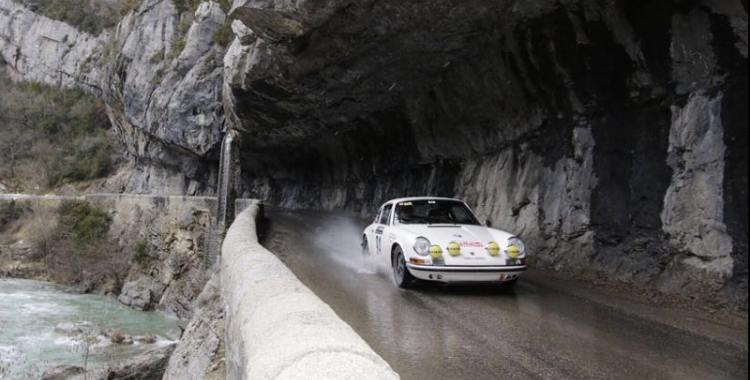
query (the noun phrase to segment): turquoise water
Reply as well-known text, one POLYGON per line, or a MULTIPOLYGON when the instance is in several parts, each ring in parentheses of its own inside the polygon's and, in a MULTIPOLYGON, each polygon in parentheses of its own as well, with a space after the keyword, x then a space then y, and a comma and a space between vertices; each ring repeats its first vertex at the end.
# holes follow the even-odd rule
POLYGON ((90 369, 116 365, 134 356, 159 346, 175 343, 166 336, 168 332, 177 328, 177 321, 155 312, 140 312, 126 307, 110 297, 88 294, 77 294, 60 285, 36 281, 0 278, 0 379, 38 379, 46 369, 59 365, 74 365, 90 369), (155 335, 157 339, 154 343, 136 342, 132 345, 114 344, 100 333, 104 329, 114 329, 131 336, 155 335), (54 331, 59 323, 74 323, 83 333, 69 335, 54 331))

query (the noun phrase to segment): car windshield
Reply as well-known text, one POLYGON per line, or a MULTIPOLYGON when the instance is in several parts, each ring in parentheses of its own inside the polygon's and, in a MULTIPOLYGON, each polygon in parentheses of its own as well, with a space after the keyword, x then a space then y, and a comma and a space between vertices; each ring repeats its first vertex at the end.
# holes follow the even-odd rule
POLYGON ((406 224, 457 224, 480 225, 478 221, 469 208, 462 202, 451 200, 414 200, 416 201, 400 202, 396 205, 396 219, 399 223, 406 224))

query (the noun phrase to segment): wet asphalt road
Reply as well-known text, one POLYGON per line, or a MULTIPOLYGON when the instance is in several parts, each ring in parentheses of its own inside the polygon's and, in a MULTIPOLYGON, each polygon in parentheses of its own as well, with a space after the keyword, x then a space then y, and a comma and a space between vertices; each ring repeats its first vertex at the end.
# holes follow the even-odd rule
POLYGON ((371 345, 404 380, 471 379, 748 379, 747 326, 726 326, 692 317, 684 313, 613 298, 579 286, 573 282, 535 275, 533 271, 521 279, 514 292, 505 292, 496 287, 484 285, 443 286, 421 282, 415 289, 402 291, 392 283, 390 269, 362 257, 358 238, 367 221, 330 213, 267 210, 268 224, 260 239, 267 248, 278 255, 302 281, 327 303, 371 345))

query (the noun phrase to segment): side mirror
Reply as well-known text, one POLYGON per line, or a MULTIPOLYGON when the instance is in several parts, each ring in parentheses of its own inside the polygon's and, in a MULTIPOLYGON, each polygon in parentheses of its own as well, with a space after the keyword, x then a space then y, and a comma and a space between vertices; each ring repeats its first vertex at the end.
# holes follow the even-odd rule
POLYGON ((491 228, 492 226, 491 222, 490 220, 486 220, 485 223, 486 227, 491 228))

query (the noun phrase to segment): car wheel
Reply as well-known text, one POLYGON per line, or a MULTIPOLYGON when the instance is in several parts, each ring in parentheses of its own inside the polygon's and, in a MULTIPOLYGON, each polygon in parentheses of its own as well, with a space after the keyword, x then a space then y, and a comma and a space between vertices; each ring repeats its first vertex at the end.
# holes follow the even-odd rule
POLYGON ((394 249, 393 274, 394 281, 396 285, 400 288, 406 288, 410 287, 414 279, 414 278, 409 271, 406 265, 405 258, 402 250, 398 245, 394 249))
POLYGON ((367 237, 365 236, 363 236, 362 247, 362 255, 366 257, 369 256, 370 256, 370 254, 367 237))

